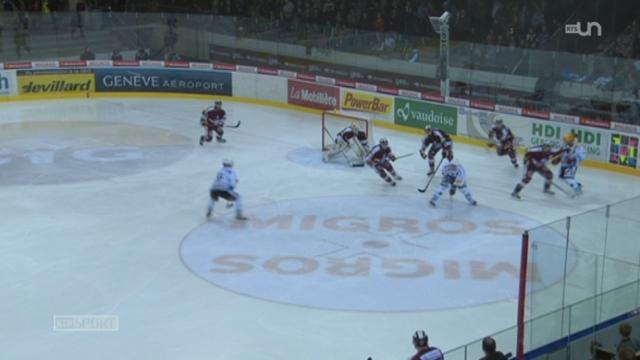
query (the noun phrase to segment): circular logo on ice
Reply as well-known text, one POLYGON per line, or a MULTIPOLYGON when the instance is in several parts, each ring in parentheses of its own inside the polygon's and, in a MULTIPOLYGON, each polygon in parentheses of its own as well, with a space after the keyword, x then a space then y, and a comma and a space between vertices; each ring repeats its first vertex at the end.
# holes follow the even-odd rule
POLYGON ((0 185, 53 184, 93 180, 133 174, 168 165, 188 155, 193 148, 192 142, 187 138, 168 130, 121 123, 73 122, 32 122, 30 123, 12 123, 0 125, 0 185))
MULTIPOLYGON (((471 207, 460 201, 443 202, 438 209, 428 208, 424 197, 363 197, 316 198, 284 201, 251 209, 248 222, 236 222, 230 215, 217 217, 193 230, 181 243, 181 256, 185 265, 202 278, 218 286, 237 293, 270 301, 318 308, 351 311, 420 311, 476 305, 515 297, 517 293, 519 270, 520 238, 523 231, 539 224, 520 215, 485 207, 471 207)), ((535 268, 530 278, 543 286, 557 281, 558 276, 535 268)), ((551 233, 550 237, 556 236, 561 243, 562 237, 551 233)))

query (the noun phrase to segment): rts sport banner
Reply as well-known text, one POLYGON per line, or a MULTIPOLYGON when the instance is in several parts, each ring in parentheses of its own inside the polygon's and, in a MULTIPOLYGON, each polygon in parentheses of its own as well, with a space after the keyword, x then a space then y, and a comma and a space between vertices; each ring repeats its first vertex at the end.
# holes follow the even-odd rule
POLYGON ((16 72, 12 70, 5 71, 0 71, 0 96, 14 96, 18 93, 17 89, 16 72))
POLYGON ((455 107, 447 106, 401 98, 395 98, 395 105, 394 124, 423 129, 427 125, 437 128, 454 135, 458 133, 458 114, 455 107))
POLYGON ((288 79, 288 103, 321 110, 333 110, 339 108, 339 104, 340 92, 339 88, 315 84, 288 79))
POLYGON ((341 102, 341 108, 345 110, 376 113, 385 115, 389 115, 391 113, 393 105, 393 97, 383 96, 378 94, 344 89, 343 88, 341 102))
POLYGON ((556 145, 561 143, 564 134, 571 132, 575 135, 578 143, 584 146, 589 159, 603 161, 608 161, 607 155, 608 151, 608 135, 607 131, 594 128, 542 120, 535 120, 515 115, 502 114, 467 108, 459 108, 459 133, 475 138, 487 139, 489 130, 495 119, 502 119, 507 127, 511 129, 518 145, 526 147, 536 146, 545 143, 556 145))
POLYGON ((86 70, 79 71, 78 70, 30 70, 18 71, 18 83, 19 95, 24 96, 59 96, 67 94, 72 94, 89 93, 95 91, 95 79, 94 74, 86 70))
POLYGON ((129 91, 152 92, 168 92, 225 95, 232 95, 231 74, 226 72, 191 70, 151 69, 129 69, 123 68, 121 69, 96 69, 97 91, 102 92, 125 92, 129 91))

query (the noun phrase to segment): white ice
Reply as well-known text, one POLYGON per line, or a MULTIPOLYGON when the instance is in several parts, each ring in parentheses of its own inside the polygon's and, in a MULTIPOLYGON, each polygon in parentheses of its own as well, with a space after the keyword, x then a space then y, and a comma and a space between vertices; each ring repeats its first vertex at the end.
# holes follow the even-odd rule
MULTIPOLYGON (((413 330, 426 329, 433 345, 448 350, 515 324, 515 299, 437 310, 401 312, 368 312, 322 309, 263 300, 215 286, 192 273, 181 260, 180 247, 184 237, 204 222, 208 187, 223 158, 234 159, 240 179, 238 190, 244 197, 248 217, 262 217, 261 209, 288 205, 290 200, 346 196, 343 209, 358 208, 357 199, 385 195, 391 201, 400 195, 416 200, 408 203, 408 213, 426 214, 460 208, 461 214, 492 208, 526 216, 542 224, 640 194, 636 178, 582 167, 578 173, 586 194, 573 200, 559 193, 553 198, 541 192, 542 182, 539 176, 522 192, 523 201, 512 200, 509 195, 522 173, 512 168, 506 157, 500 158, 487 149, 456 144, 456 155, 467 171, 469 186, 481 206, 469 209, 460 193, 451 201, 445 194, 438 210, 429 209, 426 196, 415 189, 424 186, 426 163, 417 155, 396 162, 396 168, 404 178, 395 189, 387 185, 369 168, 351 169, 317 165, 311 157, 321 144, 320 117, 311 114, 225 101, 230 123, 242 120, 240 129, 226 129, 227 143, 198 146, 200 112, 210 102, 194 100, 106 99, 3 103, 0 109, 0 129, 20 123, 21 139, 10 145, 30 149, 40 148, 42 139, 29 139, 32 128, 69 122, 71 127, 84 123, 109 127, 119 123, 164 129, 190 138, 191 153, 166 166, 117 177, 53 184, 0 185, 0 348, 5 359, 345 359, 388 359, 408 357, 413 351, 410 341, 413 330), (116 314, 121 321, 118 332, 53 332, 53 315, 116 314), (291 161, 292 157, 305 160, 310 164, 291 161)), ((376 136, 386 136, 397 155, 418 151, 419 137, 377 127, 376 136)), ((127 144, 143 146, 159 140, 145 138, 144 132, 125 133, 127 144)), ((226 221, 233 211, 219 204, 213 223, 226 221)), ((474 300, 473 287, 460 286, 460 296, 474 300)), ((370 214, 394 217, 383 205, 370 210, 370 214)), ((47 140, 57 148, 67 146, 54 136, 47 140)), ((0 157, 9 145, 0 143, 0 157)), ((216 245, 215 234, 211 234, 211 247, 216 245)), ((309 283, 309 291, 322 284, 309 283)), ((83 171, 79 167, 64 171, 83 171)), ((402 292, 388 296, 403 296, 402 292)))

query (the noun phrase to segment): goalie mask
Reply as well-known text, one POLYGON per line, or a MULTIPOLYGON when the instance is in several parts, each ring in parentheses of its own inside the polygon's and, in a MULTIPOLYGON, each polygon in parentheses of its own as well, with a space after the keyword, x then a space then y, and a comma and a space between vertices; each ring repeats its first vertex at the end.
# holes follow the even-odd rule
POLYGON ((360 130, 357 125, 356 123, 351 123, 351 125, 350 126, 353 131, 353 132, 357 134, 360 130))

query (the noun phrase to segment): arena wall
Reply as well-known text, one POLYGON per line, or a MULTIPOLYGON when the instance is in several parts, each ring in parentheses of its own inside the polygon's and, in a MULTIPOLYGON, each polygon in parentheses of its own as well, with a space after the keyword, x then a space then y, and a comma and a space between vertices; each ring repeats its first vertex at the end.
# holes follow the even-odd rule
POLYGON ((585 161, 585 165, 639 176, 638 155, 640 127, 631 125, 560 114, 541 112, 466 99, 447 97, 400 89, 269 68, 224 64, 148 61, 96 61, 62 61, 24 62, 0 64, 0 101, 34 100, 105 96, 139 96, 208 98, 218 97, 236 101, 287 108, 317 113, 323 110, 345 110, 371 113, 377 126, 419 134, 427 124, 440 128, 454 135, 455 141, 480 146, 486 146, 488 128, 496 118, 501 118, 514 132, 521 148, 547 143, 559 143, 564 133, 572 131, 587 151, 589 160, 585 161))

